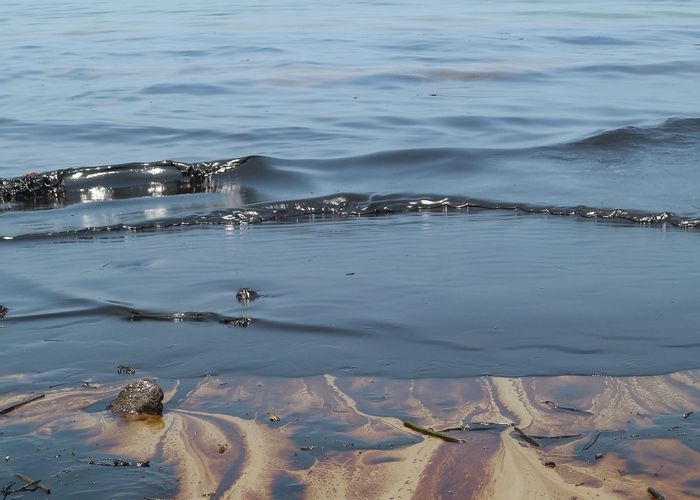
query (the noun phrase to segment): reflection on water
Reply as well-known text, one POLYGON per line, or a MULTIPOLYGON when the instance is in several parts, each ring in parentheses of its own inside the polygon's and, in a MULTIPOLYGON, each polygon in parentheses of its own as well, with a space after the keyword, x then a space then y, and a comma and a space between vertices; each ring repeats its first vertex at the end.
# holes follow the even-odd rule
POLYGON ((96 201, 101 201, 112 200, 114 193, 112 188, 99 186, 86 189, 87 190, 81 189, 79 192, 80 200, 81 202, 96 201))
POLYGON ((167 208, 163 207, 159 207, 157 208, 152 208, 144 210, 143 214, 146 220, 166 218, 168 214, 167 208))
POLYGON ((148 194, 155 197, 159 197, 167 194, 166 187, 165 183, 159 182, 150 182, 148 189, 148 194))

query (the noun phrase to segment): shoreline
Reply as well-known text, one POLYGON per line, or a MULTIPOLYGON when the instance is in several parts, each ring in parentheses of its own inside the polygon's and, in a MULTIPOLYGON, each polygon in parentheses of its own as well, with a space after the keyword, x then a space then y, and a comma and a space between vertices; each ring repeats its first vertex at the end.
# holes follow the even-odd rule
MULTIPOLYGON (((102 486, 129 483, 139 495, 156 498, 196 498, 343 497, 354 498, 472 498, 607 498, 644 497, 649 487, 671 499, 687 497, 700 486, 699 478, 692 473, 700 469, 700 426, 693 411, 700 408, 700 369, 664 375, 636 377, 580 376, 403 380, 329 375, 303 378, 206 377, 193 388, 161 381, 166 395, 164 416, 125 420, 100 410, 124 385, 58 389, 44 393, 45 397, 9 412, 0 422, 4 449, 14 440, 31 442, 29 455, 14 453, 0 467, 0 481, 8 482, 10 469, 19 471, 48 485, 58 496, 75 494, 61 470, 32 471, 34 440, 50 437, 79 456, 99 453, 129 461, 149 461, 152 467, 140 469, 138 477, 115 469, 105 484, 104 469, 91 464, 75 466, 71 473, 102 486), (456 444, 410 430, 402 423, 409 420, 436 431, 450 428, 449 435, 462 441, 456 444), (453 429, 480 422, 479 432, 453 429), (151 476, 158 466, 158 482, 151 476)), ((1 395, 0 408, 27 394, 1 395)))

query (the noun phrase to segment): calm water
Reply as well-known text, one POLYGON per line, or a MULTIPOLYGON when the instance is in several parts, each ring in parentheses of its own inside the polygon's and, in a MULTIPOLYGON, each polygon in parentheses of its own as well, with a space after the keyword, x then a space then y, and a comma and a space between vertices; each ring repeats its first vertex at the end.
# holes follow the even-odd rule
POLYGON ((10 309, 0 328, 6 355, 0 375, 32 371, 27 380, 3 379, 2 390, 17 390, 29 385, 113 379, 116 364, 135 364, 144 375, 196 379, 208 373, 310 374, 347 373, 409 377, 496 374, 643 374, 698 367, 697 351, 700 215, 700 5, 696 2, 443 2, 439 7, 419 2, 269 4, 39 1, 4 3, 0 12, 0 177, 5 178, 0 206, 0 303, 10 309), (253 287, 264 296, 246 307, 235 301, 236 288, 253 287), (225 325, 218 320, 243 316, 256 320, 246 328, 225 325))

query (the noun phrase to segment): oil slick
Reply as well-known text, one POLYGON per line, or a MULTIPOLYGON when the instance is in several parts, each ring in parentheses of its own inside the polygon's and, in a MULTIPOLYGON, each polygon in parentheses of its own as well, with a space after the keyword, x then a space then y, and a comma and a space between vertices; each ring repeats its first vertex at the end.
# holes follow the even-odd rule
MULTIPOLYGON (((102 411, 88 411, 118 393, 121 386, 59 389, 47 392, 44 399, 17 409, 0 422, 5 441, 66 433, 80 436, 80 444, 73 440, 74 453, 87 457, 99 443, 100 452, 128 461, 152 463, 142 474, 145 489, 155 465, 178 478, 168 495, 175 497, 258 498, 300 496, 304 498, 432 498, 454 494, 460 498, 644 498, 649 488, 671 498, 683 498, 697 486, 696 470, 700 470, 700 441, 697 420, 682 416, 700 405, 700 392, 695 381, 699 370, 651 377, 555 377, 404 380, 330 376, 299 378, 206 377, 198 383, 167 384, 164 415, 126 421, 102 411), (416 422, 417 429, 441 430, 457 442, 449 442, 404 426, 406 421, 416 422), (552 411, 550 400, 579 411, 552 411), (513 431, 515 427, 540 446, 536 447, 513 431), (477 422, 496 422, 500 425, 478 426, 477 422)), ((35 478, 30 458, 13 453, 13 465, 35 478)), ((50 475, 40 478, 54 490, 70 496, 70 484, 52 485, 50 475)), ((0 406, 18 399, 18 395, 2 395, 0 406)))

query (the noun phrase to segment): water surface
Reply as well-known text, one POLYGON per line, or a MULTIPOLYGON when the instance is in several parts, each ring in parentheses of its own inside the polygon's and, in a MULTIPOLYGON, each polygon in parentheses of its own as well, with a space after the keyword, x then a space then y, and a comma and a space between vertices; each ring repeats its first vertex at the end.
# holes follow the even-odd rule
MULTIPOLYGON (((3 55, 0 97, 2 284, 0 302, 10 309, 0 328, 8 358, 4 373, 26 372, 28 359, 42 384, 113 378, 116 364, 135 364, 152 376, 193 379, 214 373, 306 376, 347 372, 401 378, 484 375, 653 374, 697 367, 695 348, 699 200, 695 187, 700 180, 699 8, 692 2, 502 2, 497 5, 448 1, 437 8, 417 2, 272 4, 91 2, 5 3, 1 17, 3 55), (264 297, 244 307, 234 299, 237 287, 256 288, 264 297), (242 316, 255 321, 245 329, 225 323, 242 316)), ((5 378, 5 389, 19 389, 24 382, 5 378)))

